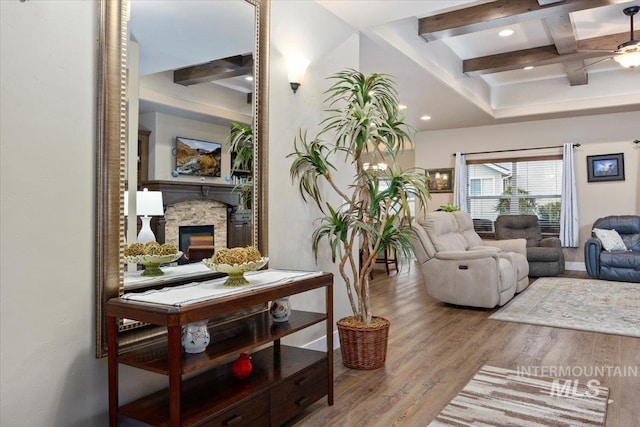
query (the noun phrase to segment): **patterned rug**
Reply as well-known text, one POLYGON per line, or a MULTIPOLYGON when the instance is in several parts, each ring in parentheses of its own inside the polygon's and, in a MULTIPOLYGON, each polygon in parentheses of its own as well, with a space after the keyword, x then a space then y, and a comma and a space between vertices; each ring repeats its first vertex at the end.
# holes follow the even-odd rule
POLYGON ((564 380, 520 374, 515 371, 484 365, 429 426, 523 426, 604 426, 609 392, 608 388, 580 385, 562 389, 565 384, 564 380))
POLYGON ((640 337, 640 284, 636 283, 616 282, 591 279, 551 278, 539 278, 524 291, 499 310, 489 317, 490 319, 605 333, 636 337, 640 337))

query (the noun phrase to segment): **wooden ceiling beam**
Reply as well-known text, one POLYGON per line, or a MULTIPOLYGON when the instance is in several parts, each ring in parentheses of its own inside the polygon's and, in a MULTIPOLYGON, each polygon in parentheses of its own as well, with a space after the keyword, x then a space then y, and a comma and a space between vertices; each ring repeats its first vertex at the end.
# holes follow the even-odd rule
POLYGON ((588 84, 588 75, 586 67, 584 60, 580 60, 576 61, 571 61, 563 63, 565 73, 571 86, 583 85, 588 84))
MULTIPOLYGON (((526 66, 538 66, 576 61, 581 61, 585 59, 598 58, 612 55, 609 51, 616 49, 619 44, 629 40, 629 33, 620 33, 618 34, 610 35, 577 41, 577 52, 573 52, 562 55, 558 53, 555 45, 545 46, 476 58, 471 58, 463 61, 463 72, 471 76, 487 74, 524 68, 526 66)), ((633 33, 635 39, 640 35, 640 30, 633 33)))
MULTIPOLYGON (((586 39, 578 41, 578 50, 608 49, 613 50, 617 49, 618 45, 623 43, 629 41, 630 32, 627 32, 586 39)), ((637 40, 640 39, 640 30, 636 30, 634 33, 633 39, 637 40)))
MULTIPOLYGON (((553 16, 544 18, 544 22, 548 29, 555 46, 558 54, 563 55, 574 52, 578 49, 578 43, 572 23, 569 14, 560 14, 553 16)), ((578 60, 564 63, 565 72, 571 86, 583 85, 588 83, 588 77, 585 65, 584 60, 578 60)))
POLYGON ((253 57, 251 53, 243 55, 239 55, 211 61, 206 63, 183 68, 174 71, 174 83, 187 86, 244 75, 253 75, 253 57))
POLYGON ((527 49, 482 57, 468 59, 463 61, 463 72, 470 76, 475 76, 519 69, 529 66, 535 67, 571 61, 578 61, 591 58, 595 58, 610 55, 610 53, 600 52, 581 53, 576 52, 563 55, 558 55, 555 45, 549 45, 540 47, 527 49))
POLYGON ((578 42, 573 27, 572 23, 568 14, 563 14, 545 18, 544 21, 549 31, 553 41, 559 54, 565 54, 573 52, 578 49, 578 42))
POLYGON ((447 37, 456 36, 531 20, 544 18, 560 14, 567 14, 571 12, 599 7, 619 3, 615 0, 568 0, 550 3, 542 0, 543 6, 536 0, 498 0, 493 2, 482 4, 464 9, 427 17, 419 19, 419 35, 429 42, 447 37))

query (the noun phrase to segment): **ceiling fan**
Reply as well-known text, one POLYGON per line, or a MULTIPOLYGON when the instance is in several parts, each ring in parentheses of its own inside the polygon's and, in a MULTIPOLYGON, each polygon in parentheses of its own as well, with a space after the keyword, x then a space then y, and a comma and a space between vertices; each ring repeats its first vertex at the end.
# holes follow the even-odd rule
MULTIPOLYGON (((616 50, 604 51, 614 54, 614 55, 604 59, 595 62, 589 65, 595 65, 595 64, 612 58, 621 65, 626 68, 640 68, 640 40, 634 40, 634 17, 640 10, 640 6, 632 6, 623 9, 623 13, 630 18, 630 40, 619 45, 616 50)), ((593 50, 589 50, 588 52, 593 52, 593 50)))

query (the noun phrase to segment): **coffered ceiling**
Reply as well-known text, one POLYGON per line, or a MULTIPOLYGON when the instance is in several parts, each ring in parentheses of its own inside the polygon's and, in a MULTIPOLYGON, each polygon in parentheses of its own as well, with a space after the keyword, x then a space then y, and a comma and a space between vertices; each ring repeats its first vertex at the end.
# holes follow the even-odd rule
MULTIPOLYGON (((395 76, 402 104, 407 105, 407 122, 420 131, 463 127, 548 118, 630 111, 638 111, 640 123, 640 66, 634 70, 626 69, 610 58, 610 52, 630 38, 629 18, 623 14, 623 9, 640 4, 640 0, 498 0, 494 1, 448 0, 315 0, 323 7, 360 31, 360 66, 363 72, 382 72, 395 76), (506 29, 514 31, 510 37, 500 37, 497 33, 506 29), (524 70, 525 65, 533 65, 534 69, 524 70), (431 120, 419 120, 427 114, 431 120), (601 48, 608 52, 592 52, 601 48)), ((245 28, 230 25, 236 15, 244 14, 246 2, 221 0, 195 1, 159 1, 133 0, 130 26, 133 38, 140 42, 140 72, 145 75, 201 64, 242 73, 252 66, 245 54, 252 49, 252 24, 245 28), (225 64, 205 64, 214 59, 224 59, 225 64), (178 41, 181 49, 169 50, 178 41)), ((245 93, 251 90, 250 83, 237 77, 214 82, 245 93)), ((183 82, 197 82, 199 69, 190 69, 183 82)), ((636 28, 640 28, 640 13, 636 18, 636 28)), ((633 38, 640 39, 637 29, 633 38)))
MULTIPOLYGON (((640 111, 640 69, 627 69, 611 59, 613 50, 631 38, 629 20, 622 10, 628 7, 640 5, 640 1, 592 0, 523 0, 469 1, 384 1, 318 0, 319 3, 350 24, 359 28, 364 36, 361 45, 361 67, 368 72, 386 72, 396 77, 402 102, 408 106, 407 119, 418 131, 620 111, 640 111), (498 36, 501 30, 510 30, 514 33, 508 37, 498 36), (430 115, 432 120, 420 121, 419 116, 430 115)), ((635 31, 634 38, 640 40, 640 31, 635 31)))

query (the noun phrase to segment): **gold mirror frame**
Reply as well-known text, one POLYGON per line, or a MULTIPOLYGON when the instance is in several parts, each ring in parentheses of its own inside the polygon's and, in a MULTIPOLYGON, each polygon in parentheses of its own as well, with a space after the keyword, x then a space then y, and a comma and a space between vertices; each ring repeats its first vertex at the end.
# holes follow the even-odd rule
MULTIPOLYGON (((126 51, 127 47, 126 2, 118 0, 102 0, 100 4, 98 68, 96 182, 96 249, 95 272, 96 302, 96 358, 106 357, 107 343, 104 305, 107 300, 119 296, 123 287, 124 204, 126 116, 126 51)), ((254 151, 253 176, 254 187, 253 196, 253 242, 266 256, 268 246, 267 211, 268 101, 269 0, 244 0, 255 6, 255 54, 254 151)), ((122 332, 118 338, 121 348, 127 349, 144 345, 162 334, 161 329, 148 327, 122 332)))

